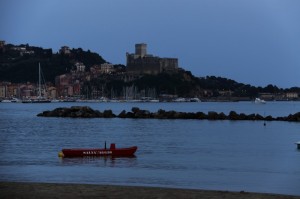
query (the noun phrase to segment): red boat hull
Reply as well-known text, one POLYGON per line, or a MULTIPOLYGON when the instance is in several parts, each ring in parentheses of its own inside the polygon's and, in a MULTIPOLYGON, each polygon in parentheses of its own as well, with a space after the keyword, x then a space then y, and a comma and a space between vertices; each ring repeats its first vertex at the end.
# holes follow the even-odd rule
POLYGON ((109 149, 102 148, 102 149, 93 148, 89 149, 63 149, 59 154, 60 157, 75 157, 94 156, 105 156, 124 157, 132 157, 136 151, 137 150, 137 146, 130 147, 126 148, 115 148, 115 146, 113 143, 109 149))

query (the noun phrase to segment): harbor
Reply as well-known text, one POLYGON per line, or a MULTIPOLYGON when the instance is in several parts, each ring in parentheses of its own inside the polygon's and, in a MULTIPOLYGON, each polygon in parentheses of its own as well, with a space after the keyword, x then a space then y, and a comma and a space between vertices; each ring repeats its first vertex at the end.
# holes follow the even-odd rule
POLYGON ((147 119, 97 118, 72 118, 38 117, 36 115, 46 110, 51 110, 63 106, 89 106, 95 110, 102 110, 111 109, 114 113, 119 114, 124 110, 128 112, 134 107, 153 112, 163 109, 167 111, 190 112, 200 111, 205 112, 213 111, 228 114, 232 111, 249 114, 254 113, 271 115, 275 117, 292 114, 300 108, 299 102, 275 102, 258 105, 252 102, 220 103, 213 102, 197 103, 92 103, 62 103, 31 104, 13 103, 0 103, 0 119, 2 131, 0 137, 2 149, 0 163, 0 181, 36 182, 43 183, 59 183, 113 185, 142 186, 188 189, 268 193, 300 196, 299 187, 299 166, 299 150, 295 144, 299 139, 299 122, 266 121, 266 126, 263 125, 264 121, 193 120, 180 119, 174 120, 147 119), (123 157, 119 158, 103 157, 58 158, 58 152, 64 148, 102 148, 104 141, 108 143, 115 143, 121 148, 136 145, 138 149, 133 158, 123 157))

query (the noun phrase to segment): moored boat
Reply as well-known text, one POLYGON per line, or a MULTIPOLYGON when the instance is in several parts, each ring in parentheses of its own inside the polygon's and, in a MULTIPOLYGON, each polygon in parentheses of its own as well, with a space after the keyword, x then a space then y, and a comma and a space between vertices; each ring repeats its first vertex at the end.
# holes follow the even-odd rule
MULTIPOLYGON (((21 102, 24 103, 49 103, 52 101, 48 99, 43 96, 42 95, 41 81, 42 77, 41 72, 42 74, 40 64, 39 62, 39 77, 38 92, 38 96, 36 98, 32 99, 28 98, 30 99, 26 99, 21 102)), ((46 90, 48 89, 43 89, 46 90)), ((44 84, 45 86, 45 83, 44 84)))
POLYGON ((266 104, 266 101, 262 99, 258 98, 256 98, 254 102, 258 104, 266 104))
POLYGON ((294 144, 296 144, 298 149, 300 149, 300 141, 299 141, 294 144))
POLYGON ((137 150, 137 146, 134 146, 126 148, 116 148, 116 146, 113 142, 110 146, 110 148, 100 148, 92 148, 88 149, 82 148, 66 149, 62 149, 62 151, 57 155, 60 157, 75 157, 94 156, 104 156, 123 157, 132 157, 136 151, 137 150))
POLYGON ((11 103, 12 101, 8 99, 5 99, 0 102, 4 103, 11 103))
POLYGON ((5 103, 9 103, 14 102, 12 103, 20 102, 22 101, 16 98, 11 98, 9 99, 4 99, 1 101, 0 99, 0 102, 5 103))

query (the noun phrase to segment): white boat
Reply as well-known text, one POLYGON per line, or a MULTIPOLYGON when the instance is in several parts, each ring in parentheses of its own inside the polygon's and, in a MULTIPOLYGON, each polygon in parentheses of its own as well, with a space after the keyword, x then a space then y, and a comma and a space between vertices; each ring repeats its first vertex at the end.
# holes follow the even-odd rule
POLYGON ((142 97, 140 101, 141 102, 150 102, 155 103, 159 102, 159 100, 151 97, 142 97))
POLYGON ((17 98, 13 98, 12 97, 11 102, 19 103, 23 101, 17 98))
POLYGON ((144 102, 142 100, 138 99, 133 99, 131 100, 126 101, 128 102, 133 103, 137 103, 144 102))
POLYGON ((150 100, 149 101, 149 102, 156 103, 160 102, 159 101, 158 99, 152 99, 150 100))
POLYGON ((40 62, 39 65, 39 81, 38 94, 37 98, 33 99, 27 99, 22 101, 22 103, 49 103, 52 101, 48 99, 47 99, 43 96, 42 95, 41 80, 41 71, 40 62))
POLYGON ((191 97, 190 102, 201 102, 201 100, 199 98, 195 97, 196 98, 192 98, 191 97))
POLYGON ((187 102, 187 99, 185 98, 177 98, 172 101, 174 102, 187 102))
POLYGON ((98 100, 101 102, 108 102, 109 100, 109 99, 105 97, 102 97, 98 100))
POLYGON ((52 99, 51 101, 52 103, 56 103, 61 102, 60 100, 56 99, 52 99))
POLYGON ((260 104, 265 104, 266 102, 266 101, 259 98, 256 98, 255 101, 255 103, 260 104))
POLYGON ((0 102, 5 103, 10 103, 14 102, 15 103, 20 102, 22 101, 16 98, 12 98, 10 99, 5 99, 0 102))
POLYGON ((12 101, 8 99, 5 99, 0 102, 4 103, 11 103, 12 101))

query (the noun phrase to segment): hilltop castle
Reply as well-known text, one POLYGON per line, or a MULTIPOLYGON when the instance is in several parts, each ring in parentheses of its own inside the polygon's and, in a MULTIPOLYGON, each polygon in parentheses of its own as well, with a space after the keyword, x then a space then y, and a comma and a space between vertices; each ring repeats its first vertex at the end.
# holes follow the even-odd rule
POLYGON ((148 54, 147 53, 147 44, 143 43, 140 43, 135 45, 135 54, 132 54, 126 53, 127 61, 127 71, 128 73, 139 74, 158 74, 164 72, 173 73, 178 71, 178 59, 176 58, 162 58, 148 54))

